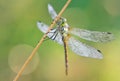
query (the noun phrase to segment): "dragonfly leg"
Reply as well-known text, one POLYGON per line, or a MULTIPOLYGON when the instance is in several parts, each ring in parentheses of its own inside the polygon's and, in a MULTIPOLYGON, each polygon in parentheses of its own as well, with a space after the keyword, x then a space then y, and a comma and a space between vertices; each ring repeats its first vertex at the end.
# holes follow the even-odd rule
POLYGON ((58 34, 57 30, 53 32, 49 32, 49 33, 53 33, 54 34, 50 37, 48 37, 45 39, 43 40, 45 41, 49 39, 55 40, 55 39, 58 34))

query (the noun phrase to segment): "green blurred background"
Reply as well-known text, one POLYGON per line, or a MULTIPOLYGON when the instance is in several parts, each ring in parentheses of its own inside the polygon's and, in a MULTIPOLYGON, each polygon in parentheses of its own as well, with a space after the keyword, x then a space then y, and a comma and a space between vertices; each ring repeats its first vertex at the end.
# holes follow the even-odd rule
MULTIPOLYGON (((26 70, 26 72, 20 77, 18 81, 120 81, 120 35, 120 4, 119 6, 120 0, 72 0, 72 1, 69 6, 66 10, 63 15, 63 17, 67 18, 68 22, 69 23, 71 27, 78 27, 80 28, 101 31, 107 31, 113 33, 116 39, 112 41, 107 43, 95 43, 87 41, 81 40, 88 44, 92 46, 101 50, 104 56, 104 59, 100 60, 89 58, 82 57, 75 54, 70 50, 69 51, 69 75, 65 76, 64 69, 65 71, 64 62, 64 52, 63 47, 54 42, 50 40, 44 42, 41 46, 38 51, 38 53, 34 58, 26 70)), ((63 6, 65 4, 66 0, 0 0, 0 81, 12 81, 20 67, 28 56, 32 50, 37 44, 43 34, 44 33, 40 32, 35 23, 39 20, 44 22, 49 25, 52 21, 48 12, 48 11, 47 7, 48 3, 52 4, 56 11, 59 12, 63 6)))

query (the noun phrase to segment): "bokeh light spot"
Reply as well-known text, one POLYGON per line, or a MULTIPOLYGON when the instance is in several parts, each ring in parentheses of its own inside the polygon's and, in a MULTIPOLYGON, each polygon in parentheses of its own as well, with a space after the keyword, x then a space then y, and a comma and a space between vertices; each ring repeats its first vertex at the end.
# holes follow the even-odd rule
POLYGON ((109 14, 113 16, 119 16, 120 14, 120 0, 104 0, 104 7, 109 14))
MULTIPOLYGON (((33 49, 34 48, 28 45, 22 44, 23 45, 18 45, 12 48, 9 55, 8 60, 9 65, 13 72, 18 73, 18 72, 24 63, 31 53, 33 49)), ((25 69, 23 73, 24 74, 28 74, 32 72, 36 69, 38 64, 39 64, 39 56, 37 52, 35 55, 25 69)))

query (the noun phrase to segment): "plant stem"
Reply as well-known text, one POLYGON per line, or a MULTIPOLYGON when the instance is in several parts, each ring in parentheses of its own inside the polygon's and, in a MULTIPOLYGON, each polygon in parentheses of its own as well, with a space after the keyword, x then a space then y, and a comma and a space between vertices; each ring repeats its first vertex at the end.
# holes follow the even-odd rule
POLYGON ((66 9, 69 4, 70 4, 71 0, 68 0, 62 9, 59 13, 58 15, 51 24, 49 28, 48 29, 47 33, 45 33, 39 42, 33 50, 31 54, 30 55, 21 68, 13 80, 13 81, 17 81, 26 67, 32 59, 33 57, 36 53, 39 47, 40 47, 47 35, 56 23, 56 21, 60 19, 61 16, 66 9))

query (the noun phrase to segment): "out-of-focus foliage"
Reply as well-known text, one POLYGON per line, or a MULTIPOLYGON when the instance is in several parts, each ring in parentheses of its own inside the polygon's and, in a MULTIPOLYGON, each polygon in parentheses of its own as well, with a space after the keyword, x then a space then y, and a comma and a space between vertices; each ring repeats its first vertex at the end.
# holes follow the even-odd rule
MULTIPOLYGON (((108 31, 114 34, 116 39, 112 41, 107 43, 92 43, 87 41, 83 41, 86 43, 101 50, 104 56, 104 59, 100 60, 82 57, 75 54, 71 51, 69 49, 69 75, 65 77, 64 69, 65 71, 64 62, 64 52, 63 47, 54 42, 50 40, 45 41, 38 50, 39 56, 35 56, 36 60, 35 59, 30 63, 34 66, 29 65, 29 69, 25 69, 28 73, 27 74, 20 77, 19 81, 120 81, 120 76, 119 78, 120 72, 120 4, 119 6, 120 0, 72 0, 72 1, 69 6, 66 10, 63 15, 63 17, 67 18, 68 22, 69 23, 71 27, 76 27, 86 29, 101 31, 108 31), (32 69, 34 71, 29 71, 32 69), (36 63, 37 64, 32 64, 32 63, 36 63)), ((16 74, 16 71, 22 62, 27 58, 26 55, 29 55, 32 48, 34 48, 42 36, 43 34, 38 29, 35 23, 39 20, 49 25, 52 21, 49 14, 48 15, 47 6, 48 3, 52 4, 56 11, 59 12, 67 0, 0 0, 0 81, 12 81, 16 74), (16 47, 20 46, 24 46, 24 45, 29 47, 27 48, 21 48, 21 49, 16 47), (25 56, 23 55, 26 54, 25 56)))

